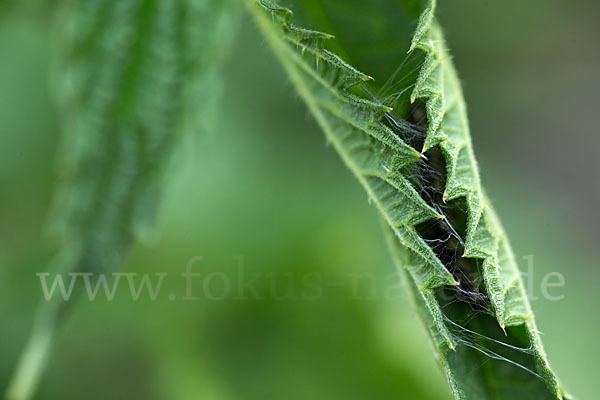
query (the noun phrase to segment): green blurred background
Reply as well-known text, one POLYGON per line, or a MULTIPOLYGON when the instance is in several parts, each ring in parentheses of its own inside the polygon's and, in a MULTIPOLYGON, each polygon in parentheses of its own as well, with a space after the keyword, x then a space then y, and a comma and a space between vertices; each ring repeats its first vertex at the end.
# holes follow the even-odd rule
MULTIPOLYGON (((152 245, 134 247, 122 270, 141 273, 169 272, 160 293, 185 293, 180 275, 192 256, 205 256, 195 268, 203 273, 222 271, 235 278, 241 254, 245 273, 275 274, 275 283, 259 278, 255 287, 268 299, 211 301, 202 296, 202 280, 193 287, 198 301, 132 300, 123 285, 113 300, 80 301, 59 332, 51 361, 40 388, 39 399, 410 399, 443 399, 451 396, 433 358, 427 336, 395 278, 376 214, 366 195, 329 146, 251 23, 244 21, 223 75, 225 79, 219 128, 211 134, 189 138, 173 164, 156 238, 152 245), (286 273, 294 273, 296 286, 310 273, 322 273, 322 295, 314 300, 273 300, 272 290, 287 291, 286 273), (377 294, 394 291, 394 298, 372 299, 370 282, 362 279, 356 289, 348 281, 349 274, 365 272, 377 277, 377 294)), ((551 364, 570 392, 581 398, 595 398, 600 352, 597 289, 600 271, 596 255, 600 230, 597 115, 599 84, 600 3, 593 1, 455 1, 442 3, 440 16, 465 89, 475 146, 485 186, 503 221, 523 270, 527 265, 522 256, 534 255, 534 308, 551 364), (554 271, 564 274, 566 286, 551 293, 564 294, 563 301, 546 301, 539 290, 544 274, 554 271)), ((41 291, 36 272, 44 271, 53 248, 42 232, 56 174, 54 157, 59 135, 58 120, 50 89, 49 70, 53 44, 49 35, 54 6, 49 1, 0 1, 0 316, 0 389, 4 390, 29 331, 41 291)))

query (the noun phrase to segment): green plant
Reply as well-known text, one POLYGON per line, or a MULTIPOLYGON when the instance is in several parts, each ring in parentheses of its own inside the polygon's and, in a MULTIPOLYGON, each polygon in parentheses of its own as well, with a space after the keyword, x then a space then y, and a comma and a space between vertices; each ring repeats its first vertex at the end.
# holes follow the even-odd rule
MULTIPOLYGON (((298 1, 299 10, 314 25, 332 29, 338 37, 293 25, 291 11, 266 0, 242 0, 331 143, 382 214, 390 249, 432 339, 435 351, 456 398, 561 398, 565 396, 547 362, 508 241, 480 185, 460 85, 435 16, 435 1, 399 0, 298 1), (410 49, 406 57, 397 50, 410 49)), ((208 99, 200 93, 214 93, 215 67, 227 36, 231 36, 230 2, 205 0, 143 0, 114 2, 88 1, 68 5, 60 25, 65 27, 59 37, 66 51, 62 59, 60 93, 64 126, 64 183, 58 194, 53 221, 62 242, 52 268, 57 272, 114 272, 132 242, 148 236, 160 194, 161 177, 181 133, 205 123, 210 113, 197 114, 196 108, 208 99)), ((8 394, 11 399, 31 398, 48 355, 56 323, 65 312, 67 304, 60 300, 44 303, 8 394)))
MULTIPOLYGON (((56 70, 57 89, 63 129, 61 156, 61 181, 51 218, 51 228, 59 242, 57 254, 49 269, 55 273, 109 273, 115 272, 133 241, 145 241, 150 235, 164 183, 162 177, 180 138, 184 133, 208 128, 213 112, 210 108, 218 91, 216 69, 231 31, 230 1, 192 0, 137 0, 133 1, 90 1, 66 2, 57 19, 57 39, 61 52, 56 70), (214 94, 207 100, 201 95, 206 89, 214 94)), ((40 304, 32 332, 7 393, 9 399, 26 399, 32 396, 48 357, 55 328, 71 303, 53 298, 40 304)))
POLYGON ((415 304, 430 332, 437 356, 456 398, 563 398, 564 394, 549 367, 507 238, 482 189, 471 143, 465 105, 459 81, 445 45, 441 29, 435 17, 436 0, 420 4, 410 1, 362 1, 346 0, 344 4, 323 2, 324 6, 308 0, 298 2, 305 14, 318 20, 320 25, 334 28, 339 42, 333 46, 362 69, 379 71, 372 75, 389 79, 384 86, 370 88, 367 83, 374 78, 357 70, 324 45, 333 35, 294 26, 292 11, 265 0, 248 2, 248 6, 262 32, 329 140, 378 208, 388 227, 390 248, 414 298, 415 304), (393 45, 383 46, 399 37, 400 43, 410 40, 409 55, 413 62, 400 61, 393 45), (417 22, 413 36, 402 36, 412 21, 417 22), (336 12, 355 19, 355 25, 336 17, 336 12), (360 39, 373 47, 368 49, 355 45, 360 39), (361 26, 377 26, 377 30, 357 29, 361 26), (389 66, 401 65, 391 74, 389 66))

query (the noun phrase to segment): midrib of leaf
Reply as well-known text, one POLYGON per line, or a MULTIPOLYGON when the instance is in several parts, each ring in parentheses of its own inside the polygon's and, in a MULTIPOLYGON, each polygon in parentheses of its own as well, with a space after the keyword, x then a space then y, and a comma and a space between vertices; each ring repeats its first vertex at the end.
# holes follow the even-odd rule
MULTIPOLYGON (((245 1, 251 13, 303 99, 340 156, 362 185, 395 235, 394 246, 403 248, 393 254, 404 254, 402 266, 406 269, 422 315, 428 327, 455 397, 460 398, 562 398, 563 394, 553 373, 549 368, 515 262, 506 237, 480 186, 479 175, 471 144, 465 106, 459 80, 445 48, 443 36, 434 16, 435 1, 431 1, 421 15, 412 42, 411 50, 419 49, 426 55, 411 95, 411 101, 424 99, 428 118, 427 135, 421 152, 406 144, 384 124, 384 116, 391 109, 373 100, 349 93, 348 87, 370 80, 369 76, 358 71, 323 48, 322 44, 330 35, 293 26, 291 11, 266 1, 245 1), (535 369, 547 387, 537 385, 538 377, 521 369, 522 365, 510 359, 503 360, 514 368, 511 376, 503 376, 496 365, 484 365, 481 377, 468 377, 468 366, 483 355, 460 349, 449 329, 436 294, 436 288, 458 284, 447 269, 414 229, 421 222, 444 218, 421 198, 410 183, 402 174, 403 168, 419 161, 421 154, 435 147, 440 147, 446 161, 446 183, 443 195, 444 203, 464 197, 468 206, 464 258, 483 260, 478 265, 496 322, 496 328, 490 327, 486 318, 480 316, 472 323, 482 334, 492 336, 499 329, 506 330, 507 340, 531 345, 531 352, 521 361, 535 369), (505 387, 509 379, 523 379, 529 389, 505 387), (316 59, 310 59, 303 53, 312 53, 316 59)), ((510 354, 520 360, 521 354, 510 354)))

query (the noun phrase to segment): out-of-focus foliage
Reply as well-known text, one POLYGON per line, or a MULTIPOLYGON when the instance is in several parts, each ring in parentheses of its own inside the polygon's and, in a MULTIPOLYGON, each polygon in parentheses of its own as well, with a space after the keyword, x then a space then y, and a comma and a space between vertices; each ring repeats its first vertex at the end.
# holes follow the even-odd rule
MULTIPOLYGON (((132 242, 150 237, 163 185, 163 174, 184 132, 197 132, 214 113, 205 109, 217 96, 215 69, 233 31, 230 1, 215 2, 208 0, 127 0, 118 2, 104 1, 66 1, 57 22, 56 46, 62 54, 58 57, 56 90, 60 109, 60 123, 63 133, 61 150, 59 154, 61 181, 52 218, 52 227, 59 239, 58 251, 50 269, 53 273, 71 273, 110 274, 117 270, 132 242)), ((20 361, 7 397, 17 400, 31 397, 48 356, 54 329, 70 302, 54 298, 41 303, 31 337, 20 361)))

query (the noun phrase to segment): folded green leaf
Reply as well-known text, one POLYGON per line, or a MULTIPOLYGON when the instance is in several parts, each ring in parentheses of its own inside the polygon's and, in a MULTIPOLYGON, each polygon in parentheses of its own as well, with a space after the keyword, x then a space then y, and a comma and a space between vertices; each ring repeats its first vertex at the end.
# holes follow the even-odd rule
POLYGON ((346 60, 324 47, 332 35, 294 26, 292 11, 265 0, 246 0, 248 7, 264 36, 329 140, 362 185, 393 233, 391 244, 395 258, 406 272, 408 285, 435 344, 436 353, 456 398, 483 399, 561 399, 564 395, 548 365, 529 304, 507 238, 482 189, 471 142, 465 104, 460 85, 435 16, 435 0, 424 2, 382 0, 333 2, 297 1, 303 16, 331 29, 337 38, 333 45, 346 60), (371 84, 372 78, 351 65, 365 70, 377 79, 388 79, 384 85, 371 84), (410 55, 400 57, 398 46, 406 43, 410 55), (414 31, 414 35, 405 34, 407 27, 414 31))

